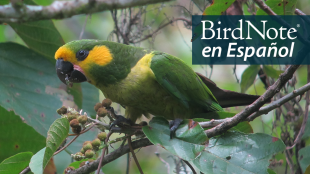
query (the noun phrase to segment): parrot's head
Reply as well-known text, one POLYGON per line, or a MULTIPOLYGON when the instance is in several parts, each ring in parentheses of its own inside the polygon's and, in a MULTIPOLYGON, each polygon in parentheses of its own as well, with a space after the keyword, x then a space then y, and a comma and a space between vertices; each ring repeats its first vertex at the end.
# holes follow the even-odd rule
POLYGON ((56 71, 59 78, 63 83, 67 84, 67 82, 78 83, 86 81, 95 85, 96 85, 96 81, 99 81, 100 76, 103 76, 107 74, 106 72, 107 68, 110 69, 108 65, 110 64, 113 59, 113 57, 108 47, 105 43, 105 41, 89 40, 80 40, 76 41, 73 41, 66 44, 61 47, 57 50, 55 54, 56 64, 56 71))

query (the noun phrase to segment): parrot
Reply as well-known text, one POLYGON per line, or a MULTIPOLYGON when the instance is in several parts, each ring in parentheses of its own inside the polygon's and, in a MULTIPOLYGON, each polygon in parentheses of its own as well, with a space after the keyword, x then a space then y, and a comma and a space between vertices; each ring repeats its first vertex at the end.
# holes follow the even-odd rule
POLYGON ((247 105, 255 101, 260 96, 240 93, 219 88, 214 82, 201 74, 197 73, 181 59, 169 54, 162 52, 109 41, 85 39, 68 42, 57 50, 55 54, 56 64, 56 72, 60 80, 64 83, 78 83, 87 82, 101 90, 105 97, 125 107, 125 119, 115 119, 115 125, 121 125, 121 122, 135 123, 139 117, 152 115, 164 117, 168 120, 172 120, 169 122, 171 137, 178 127, 184 119, 201 118, 208 118, 208 113, 223 111, 223 108, 227 107, 247 105))

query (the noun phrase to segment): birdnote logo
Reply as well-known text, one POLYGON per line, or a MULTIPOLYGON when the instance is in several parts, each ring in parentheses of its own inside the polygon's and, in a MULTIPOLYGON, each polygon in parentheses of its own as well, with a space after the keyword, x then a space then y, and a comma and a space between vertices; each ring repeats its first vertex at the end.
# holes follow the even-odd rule
POLYGON ((307 40, 310 38, 306 29, 310 27, 308 23, 304 22, 301 17, 295 16, 223 16, 193 16, 192 39, 192 48, 193 64, 308 64, 310 63, 309 59, 295 59, 299 51, 304 46, 308 46, 310 50, 307 40))

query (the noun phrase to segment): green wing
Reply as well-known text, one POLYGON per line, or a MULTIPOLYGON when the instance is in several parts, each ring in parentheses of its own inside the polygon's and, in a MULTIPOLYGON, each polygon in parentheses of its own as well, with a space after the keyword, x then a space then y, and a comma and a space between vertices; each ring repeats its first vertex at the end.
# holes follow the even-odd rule
POLYGON ((198 105, 210 112, 213 111, 221 111, 223 110, 212 93, 209 89, 201 80, 195 72, 180 59, 168 54, 160 52, 152 52, 153 55, 150 67, 155 75, 156 79, 160 85, 167 89, 170 93, 176 97, 183 103, 185 107, 190 107, 194 105, 198 105))

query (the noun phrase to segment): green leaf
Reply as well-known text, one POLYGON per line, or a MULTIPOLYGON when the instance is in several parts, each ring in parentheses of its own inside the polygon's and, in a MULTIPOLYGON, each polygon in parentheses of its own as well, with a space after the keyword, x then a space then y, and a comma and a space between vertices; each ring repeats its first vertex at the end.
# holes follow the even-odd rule
POLYGON ((243 93, 253 84, 254 84, 255 79, 260 68, 260 66, 258 65, 250 65, 250 66, 246 68, 246 69, 243 73, 241 78, 241 82, 240 84, 241 88, 241 92, 243 93))
POLYGON ((0 132, 2 132, 0 135, 0 148, 1 146, 0 155, 0 162, 9 157, 18 153, 23 152, 29 151, 30 152, 35 153, 39 150, 45 146, 45 138, 37 132, 30 126, 23 122, 23 121, 19 116, 15 115, 13 111, 8 111, 4 109, 4 108, 0 106, 0 132))
POLYGON ((10 0, 0 0, 0 5, 6 5, 10 3, 10 0))
POLYGON ((46 147, 43 164, 43 170, 57 149, 67 137, 69 132, 69 122, 67 118, 60 118, 56 120, 55 121, 51 126, 50 126, 47 137, 46 142, 46 147))
MULTIPOLYGON (((272 11, 276 13, 278 15, 294 15, 294 13, 296 6, 297 0, 284 0, 286 1, 280 0, 268 0, 264 3, 266 3, 266 5, 270 7, 272 11), (285 9, 284 11, 283 5, 285 5, 285 9)), ((264 10, 260 9, 259 8, 255 15, 267 15, 267 14, 264 10)))
POLYGON ((274 170, 268 169, 267 170, 268 174, 276 174, 276 172, 272 171, 274 170))
POLYGON ((190 120, 184 120, 177 130, 174 138, 170 139, 170 133, 169 124, 167 120, 161 117, 155 117, 150 121, 149 126, 142 127, 145 134, 153 144, 158 144, 162 146, 167 150, 173 154, 178 156, 183 159, 189 161, 195 159, 206 146, 200 144, 204 144, 208 139, 203 130, 199 125, 200 124, 195 123, 190 120))
POLYGON ((49 127, 56 119, 60 117, 55 111, 63 105, 69 106, 72 105, 72 96, 68 95, 63 89, 64 84, 59 80, 55 72, 55 65, 35 52, 21 45, 13 43, 0 43, 0 72, 1 76, 0 87, 0 105, 7 110, 13 110, 15 114, 20 116, 24 119, 26 123, 30 125, 41 134, 45 136, 47 135, 47 131, 49 127))
POLYGON ((213 3, 204 10, 203 15, 222 15, 226 10, 235 0, 213 0, 213 3))
POLYGON ((42 149, 34 155, 32 157, 30 161, 29 166, 31 170, 34 174, 42 174, 44 170, 43 167, 44 154, 45 154, 46 147, 45 147, 42 149))
POLYGON ((49 5, 53 3, 53 0, 33 0, 36 4, 40 5, 45 6, 49 5))
POLYGON ((272 137, 266 134, 259 133, 255 134, 246 134, 238 132, 228 132, 221 136, 212 138, 210 139, 208 147, 193 161, 194 165, 198 168, 204 173, 212 174, 227 173, 253 173, 260 174, 267 173, 267 169, 269 165, 269 161, 273 154, 280 152, 285 150, 285 146, 283 142, 278 138, 272 137))
POLYGON ((6 174, 19 173, 28 166, 28 165, 33 154, 32 152, 21 152, 23 153, 19 153, 6 159, 1 163, 0 164, 0 173, 2 174, 6 174))
POLYGON ((303 172, 305 172, 307 168, 310 164, 310 146, 306 146, 308 147, 305 147, 299 150, 298 153, 299 156, 298 157, 299 161, 298 159, 301 168, 303 172))
POLYGON ((274 67, 268 65, 264 65, 263 68, 264 73, 266 73, 266 75, 272 78, 276 78, 275 79, 279 77, 281 73, 285 72, 281 70, 277 70, 273 68, 274 67))
POLYGON ((48 134, 46 141, 46 147, 42 149, 36 154, 31 158, 31 161, 29 165, 31 169, 31 171, 35 174, 42 174, 43 171, 46 166, 52 157, 54 153, 61 144, 66 138, 68 136, 69 128, 69 121, 65 118, 59 118, 51 125, 49 129, 48 134))
POLYGON ((60 34, 54 25, 54 23, 50 20, 40 20, 42 21, 29 22, 20 24, 14 23, 9 23, 9 24, 21 38, 25 43, 28 47, 40 54, 43 55, 49 59, 50 61, 55 62, 54 55, 58 48, 64 44, 64 42, 60 34))

